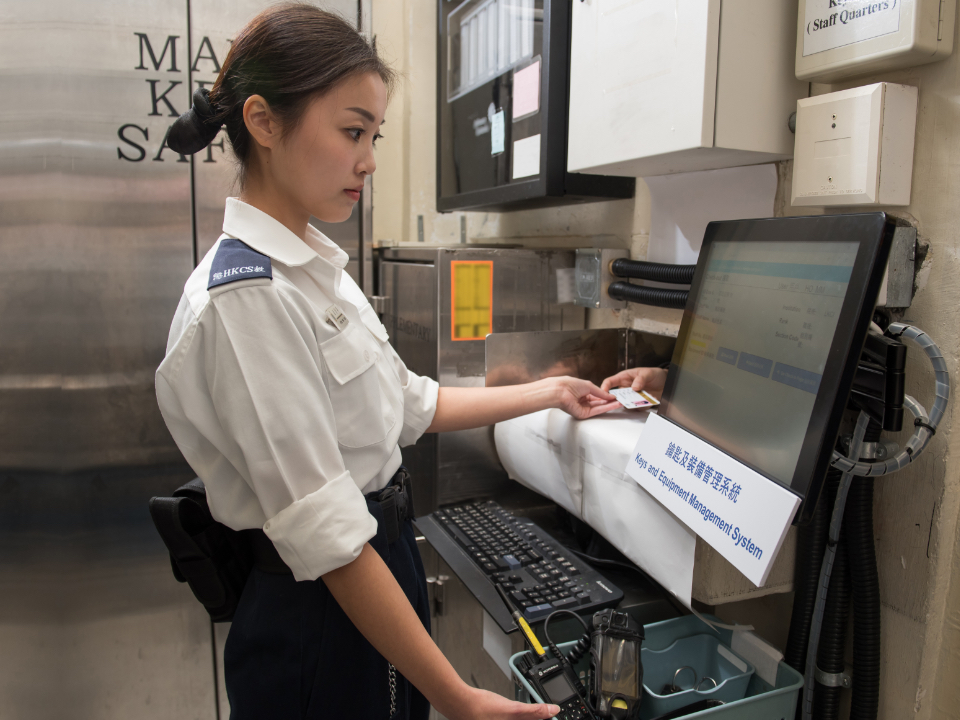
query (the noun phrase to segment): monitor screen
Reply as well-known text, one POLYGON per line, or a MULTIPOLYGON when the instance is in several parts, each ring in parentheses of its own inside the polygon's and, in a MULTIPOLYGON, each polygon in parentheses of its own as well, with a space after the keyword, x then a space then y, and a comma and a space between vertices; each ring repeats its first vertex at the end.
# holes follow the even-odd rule
POLYGON ((829 457, 882 279, 890 240, 884 244, 886 220, 881 212, 866 215, 771 219, 713 223, 708 227, 665 388, 662 415, 802 497, 812 489, 818 491, 829 457))
POLYGON ((551 702, 558 704, 563 703, 576 693, 574 689, 564 674, 560 673, 543 681, 543 688, 549 697, 551 702))

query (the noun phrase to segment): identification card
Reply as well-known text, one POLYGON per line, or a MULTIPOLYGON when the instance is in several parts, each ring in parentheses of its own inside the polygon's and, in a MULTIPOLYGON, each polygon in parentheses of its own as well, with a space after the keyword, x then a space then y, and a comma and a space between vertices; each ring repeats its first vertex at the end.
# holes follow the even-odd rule
POLYGON ((800 502, 799 497, 777 483, 763 476, 677 425, 655 414, 650 414, 626 468, 628 474, 680 520, 730 562, 758 587, 764 585, 800 502))
POLYGON ((337 327, 341 332, 346 328, 350 321, 337 305, 332 305, 326 312, 326 317, 329 322, 337 327))
POLYGON ((660 404, 654 397, 643 391, 637 392, 629 388, 618 388, 608 391, 614 395, 623 407, 629 409, 648 408, 656 406, 660 404))

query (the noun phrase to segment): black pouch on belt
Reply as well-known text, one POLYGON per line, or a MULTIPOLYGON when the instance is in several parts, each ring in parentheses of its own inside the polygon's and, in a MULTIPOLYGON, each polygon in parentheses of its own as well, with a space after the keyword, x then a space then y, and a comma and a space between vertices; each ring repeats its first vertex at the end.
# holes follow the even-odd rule
POLYGON ((214 622, 224 622, 232 620, 245 584, 254 563, 254 551, 248 535, 251 531, 235 531, 213 519, 207 504, 205 488, 201 480, 197 478, 174 491, 173 497, 154 497, 149 502, 150 513, 156 527, 170 553, 173 573, 178 581, 187 583, 196 597, 203 605, 214 622))
MULTIPOLYGON (((273 544, 261 529, 236 531, 214 520, 207 504, 205 487, 198 477, 173 492, 173 497, 153 497, 149 503, 150 513, 157 529, 170 553, 173 573, 177 580, 188 584, 198 601, 203 605, 214 622, 226 622, 232 620, 248 577, 253 567, 270 574, 291 574, 291 570, 281 559, 273 544)), ((413 505, 409 475, 402 466, 388 486, 371 498, 380 503, 388 542, 393 543, 399 536, 405 520, 412 517, 413 505)))

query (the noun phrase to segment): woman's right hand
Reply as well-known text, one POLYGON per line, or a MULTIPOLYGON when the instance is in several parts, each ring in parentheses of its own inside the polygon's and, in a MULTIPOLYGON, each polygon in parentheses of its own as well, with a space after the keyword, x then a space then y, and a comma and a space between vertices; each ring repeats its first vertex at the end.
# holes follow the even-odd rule
POLYGON ((667 375, 667 370, 659 368, 646 367, 644 368, 633 368, 622 371, 613 376, 606 378, 601 385, 602 391, 608 391, 612 388, 629 387, 638 392, 644 390, 659 400, 661 397, 667 375))
POLYGON ((457 703, 460 707, 437 709, 450 720, 541 720, 552 718, 560 712, 560 708, 552 704, 528 704, 512 701, 492 692, 468 686, 463 700, 457 703))

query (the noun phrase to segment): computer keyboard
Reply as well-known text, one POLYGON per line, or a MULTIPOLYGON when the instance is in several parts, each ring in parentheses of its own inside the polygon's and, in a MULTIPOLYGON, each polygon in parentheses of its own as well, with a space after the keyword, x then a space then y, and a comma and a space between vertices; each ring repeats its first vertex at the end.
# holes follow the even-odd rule
POLYGON ((444 508, 416 521, 421 531, 505 630, 513 630, 513 624, 493 584, 501 586, 529 622, 540 620, 559 608, 585 613, 616 605, 623 597, 622 591, 576 557, 530 520, 513 515, 492 501, 444 508), (457 567, 465 556, 478 572, 463 572, 457 567), (442 531, 442 536, 433 531, 434 525, 442 531), (453 553, 448 545, 454 545, 458 552, 453 553))

